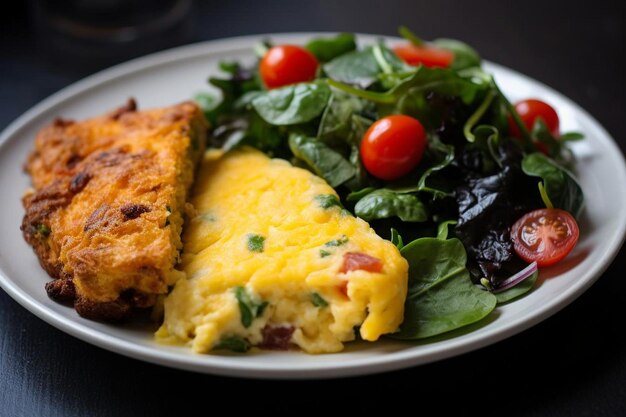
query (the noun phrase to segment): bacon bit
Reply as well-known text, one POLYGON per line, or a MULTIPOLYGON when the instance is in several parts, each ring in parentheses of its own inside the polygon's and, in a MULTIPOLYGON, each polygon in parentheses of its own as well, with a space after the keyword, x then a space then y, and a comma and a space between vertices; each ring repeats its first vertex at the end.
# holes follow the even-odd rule
POLYGON ((371 272, 381 272, 383 267, 381 260, 366 254, 358 252, 348 252, 344 254, 344 261, 342 266, 340 270, 341 273, 344 273, 356 270, 363 270, 371 272))
POLYGON ((348 290, 348 283, 349 282, 345 281, 338 286, 339 292, 347 298, 349 299, 348 290))
POLYGON ((288 350, 291 338, 295 330, 294 326, 276 326, 266 325, 262 330, 263 341, 258 346, 264 349, 279 350, 288 350))

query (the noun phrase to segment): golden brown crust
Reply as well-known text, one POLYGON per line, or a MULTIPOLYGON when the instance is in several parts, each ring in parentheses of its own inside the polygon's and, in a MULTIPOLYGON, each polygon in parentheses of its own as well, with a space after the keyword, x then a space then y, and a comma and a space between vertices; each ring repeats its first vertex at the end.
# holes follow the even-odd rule
POLYGON ((63 281, 47 284, 47 292, 53 298, 64 302, 74 297, 76 310, 83 316, 94 319, 119 320, 126 316, 133 307, 147 307, 154 303, 155 295, 165 293, 177 275, 173 269, 181 247, 180 236, 186 195, 193 178, 193 170, 203 151, 206 135, 205 120, 196 104, 189 102, 170 107, 138 112, 132 99, 127 105, 106 115, 79 122, 58 119, 38 134, 34 148, 25 165, 25 169, 31 176, 35 191, 25 196, 23 202, 26 211, 22 226, 24 238, 34 249, 42 266, 52 277, 63 281))

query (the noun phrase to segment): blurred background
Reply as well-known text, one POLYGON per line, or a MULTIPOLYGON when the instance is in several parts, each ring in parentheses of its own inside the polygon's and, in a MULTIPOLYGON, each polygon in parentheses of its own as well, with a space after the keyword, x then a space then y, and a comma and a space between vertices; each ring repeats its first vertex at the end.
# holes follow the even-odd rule
MULTIPOLYGON (((257 410, 296 413, 304 407, 310 412, 323 413, 333 410, 326 401, 336 401, 350 411, 400 407, 420 415, 434 409, 439 415, 455 409, 462 415, 551 416, 626 416, 626 343, 623 336, 626 296, 626 252, 624 248, 602 278, 578 300, 557 315, 520 334, 496 344, 462 356, 413 369, 362 378, 319 382, 262 382, 213 377, 159 367, 110 353, 82 342, 55 329, 30 314, 0 290, 0 416, 134 416, 171 414, 182 411, 182 404, 209 413, 223 394, 239 395, 242 402, 225 404, 235 412, 251 407, 257 410), (191 395, 200 386, 202 396, 191 395)), ((44 98, 86 76, 120 62, 169 47, 211 39, 259 33, 306 31, 348 31, 394 35, 399 24, 405 24, 423 38, 457 37, 474 46, 484 58, 512 68, 555 88, 588 110, 613 135, 624 153, 626 149, 625 58, 626 21, 624 1, 562 2, 543 0, 510 1, 396 0, 200 1, 184 0, 35 0, 12 3, 12 11, 0 13, 0 129, 44 98)))

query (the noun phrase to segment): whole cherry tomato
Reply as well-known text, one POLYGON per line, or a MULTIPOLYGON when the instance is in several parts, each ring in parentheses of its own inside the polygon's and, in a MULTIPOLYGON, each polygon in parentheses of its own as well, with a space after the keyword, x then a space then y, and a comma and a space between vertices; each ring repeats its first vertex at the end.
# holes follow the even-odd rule
POLYGON ((397 179, 405 175, 418 165, 421 160, 427 144, 427 137, 423 126, 417 119, 404 115, 392 115, 380 119, 371 125, 361 141, 360 152, 363 164, 369 173, 376 177, 386 180, 392 180, 397 179))
MULTIPOLYGON (((558 138, 559 134, 559 119, 558 115, 552 106, 540 100, 534 99, 525 99, 514 104, 515 109, 519 115, 524 125, 531 132, 536 121, 538 118, 542 118, 548 129, 554 137, 558 138)), ((511 135, 515 137, 520 137, 520 132, 518 127, 514 121, 512 116, 509 115, 508 122, 511 135)))
POLYGON ((260 63, 260 74, 263 81, 268 89, 277 88, 296 83, 310 81, 315 79, 319 63, 313 54, 304 48, 296 45, 281 45, 270 48, 264 55, 260 63))

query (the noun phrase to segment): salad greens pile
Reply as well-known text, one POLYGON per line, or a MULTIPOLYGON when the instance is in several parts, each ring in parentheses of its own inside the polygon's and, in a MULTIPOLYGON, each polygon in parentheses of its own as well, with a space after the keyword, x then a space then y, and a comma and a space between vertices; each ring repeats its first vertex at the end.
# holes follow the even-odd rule
MULTIPOLYGON (((379 234, 395 243, 409 263, 409 292, 406 302, 404 323, 395 337, 406 339, 424 338, 452 330, 482 319, 500 302, 506 302, 532 289, 537 274, 509 289, 497 291, 507 277, 524 268, 526 264, 515 255, 510 234, 511 225, 526 212, 547 206, 561 208, 578 217, 583 207, 583 194, 571 171, 573 159, 566 142, 582 138, 578 133, 567 133, 555 138, 542 119, 538 119, 531 130, 527 129, 514 108, 495 83, 492 76, 481 68, 481 58, 475 50, 460 41, 439 38, 430 44, 452 52, 455 58, 448 68, 430 68, 423 65, 409 66, 382 41, 359 49, 353 35, 344 33, 334 37, 313 39, 305 46, 321 63, 316 80, 267 90, 260 79, 258 65, 246 66, 236 62, 223 62, 220 67, 225 74, 223 78, 211 77, 208 82, 221 91, 221 99, 207 93, 196 97, 212 126, 211 135, 212 145, 228 150, 243 145, 255 147, 271 156, 284 158, 321 176, 337 191, 345 208, 369 222, 379 234), (417 168, 396 181, 383 181, 369 174, 360 160, 360 142, 369 126, 378 119, 392 114, 405 114, 418 119, 428 134, 427 150, 417 168), (514 139, 506 122, 511 116, 521 133, 514 139)), ((403 27, 400 34, 415 44, 424 43, 403 27)), ((259 59, 271 45, 267 42, 256 49, 259 59)))

